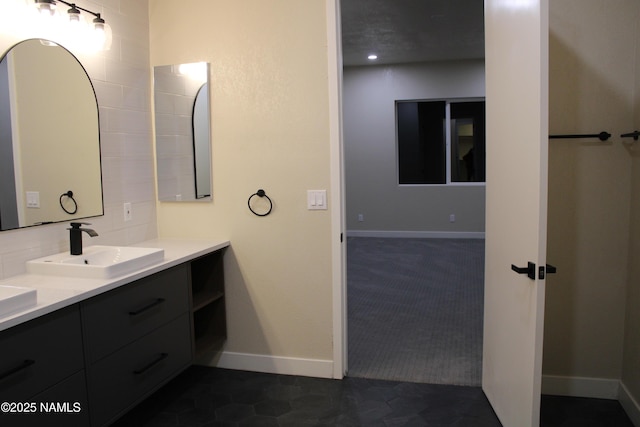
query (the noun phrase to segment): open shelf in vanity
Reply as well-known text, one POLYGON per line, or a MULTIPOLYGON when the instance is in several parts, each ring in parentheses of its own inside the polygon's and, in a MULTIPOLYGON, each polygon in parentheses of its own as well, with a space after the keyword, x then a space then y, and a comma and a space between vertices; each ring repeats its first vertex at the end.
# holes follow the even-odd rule
POLYGON ((193 349, 194 357, 196 358, 209 351, 220 349, 226 337, 226 317, 223 257, 226 247, 193 260, 190 264, 191 302, 192 319, 193 349))

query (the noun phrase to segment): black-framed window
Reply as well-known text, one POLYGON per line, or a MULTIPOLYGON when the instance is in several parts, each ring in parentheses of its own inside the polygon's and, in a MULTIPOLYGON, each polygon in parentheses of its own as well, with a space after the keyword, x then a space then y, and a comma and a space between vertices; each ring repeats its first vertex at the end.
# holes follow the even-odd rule
POLYGON ((468 182, 485 182, 485 100, 460 101, 454 100, 433 100, 431 101, 396 101, 397 141, 398 147, 398 171, 400 184, 446 184, 468 182))

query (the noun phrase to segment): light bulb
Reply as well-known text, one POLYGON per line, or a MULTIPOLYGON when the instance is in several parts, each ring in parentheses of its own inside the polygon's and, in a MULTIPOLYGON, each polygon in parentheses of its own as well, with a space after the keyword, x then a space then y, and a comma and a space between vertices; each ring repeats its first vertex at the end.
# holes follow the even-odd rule
POLYGON ((103 41, 104 41, 105 37, 105 33, 104 22, 96 22, 96 20, 94 20, 94 30, 96 39, 103 41))
POLYGON ((112 40, 112 36, 111 27, 98 15, 93 21, 93 34, 92 38, 95 48, 101 50, 109 50, 111 46, 112 40))
POLYGON ((35 3, 37 8, 39 12, 42 16, 52 16, 55 14, 56 4, 54 0, 35 0, 35 3))
POLYGON ((69 19, 69 20, 73 25, 81 23, 80 22, 81 18, 81 14, 80 10, 75 7, 75 5, 74 5, 67 11, 69 19))

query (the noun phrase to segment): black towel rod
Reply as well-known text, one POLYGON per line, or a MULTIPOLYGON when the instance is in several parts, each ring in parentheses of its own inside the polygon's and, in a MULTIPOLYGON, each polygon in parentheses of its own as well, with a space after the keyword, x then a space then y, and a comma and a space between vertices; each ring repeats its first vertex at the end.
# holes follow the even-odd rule
POLYGON ((623 138, 631 137, 636 141, 638 140, 640 135, 640 131, 635 131, 633 132, 619 135, 623 138))
POLYGON ((589 138, 598 138, 602 141, 607 141, 611 136, 611 134, 607 132, 603 131, 598 134, 580 134, 558 135, 549 135, 549 139, 568 139, 589 138))

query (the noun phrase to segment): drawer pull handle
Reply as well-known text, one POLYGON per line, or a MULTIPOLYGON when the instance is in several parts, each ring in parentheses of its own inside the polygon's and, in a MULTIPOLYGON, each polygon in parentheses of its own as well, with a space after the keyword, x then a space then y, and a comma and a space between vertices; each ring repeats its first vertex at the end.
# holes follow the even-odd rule
POLYGON ((34 364, 36 363, 34 362, 36 361, 27 359, 28 360, 25 360, 19 365, 15 367, 8 370, 0 375, 0 381, 5 379, 25 369, 34 364))
POLYGON ((129 315, 134 316, 136 316, 141 314, 148 310, 152 309, 152 308, 165 302, 165 298, 158 298, 153 302, 147 305, 136 310, 132 311, 129 312, 129 315))
POLYGON ((143 374, 168 357, 168 353, 161 353, 158 357, 147 365, 139 369, 134 370, 133 373, 136 375, 141 375, 143 374))

